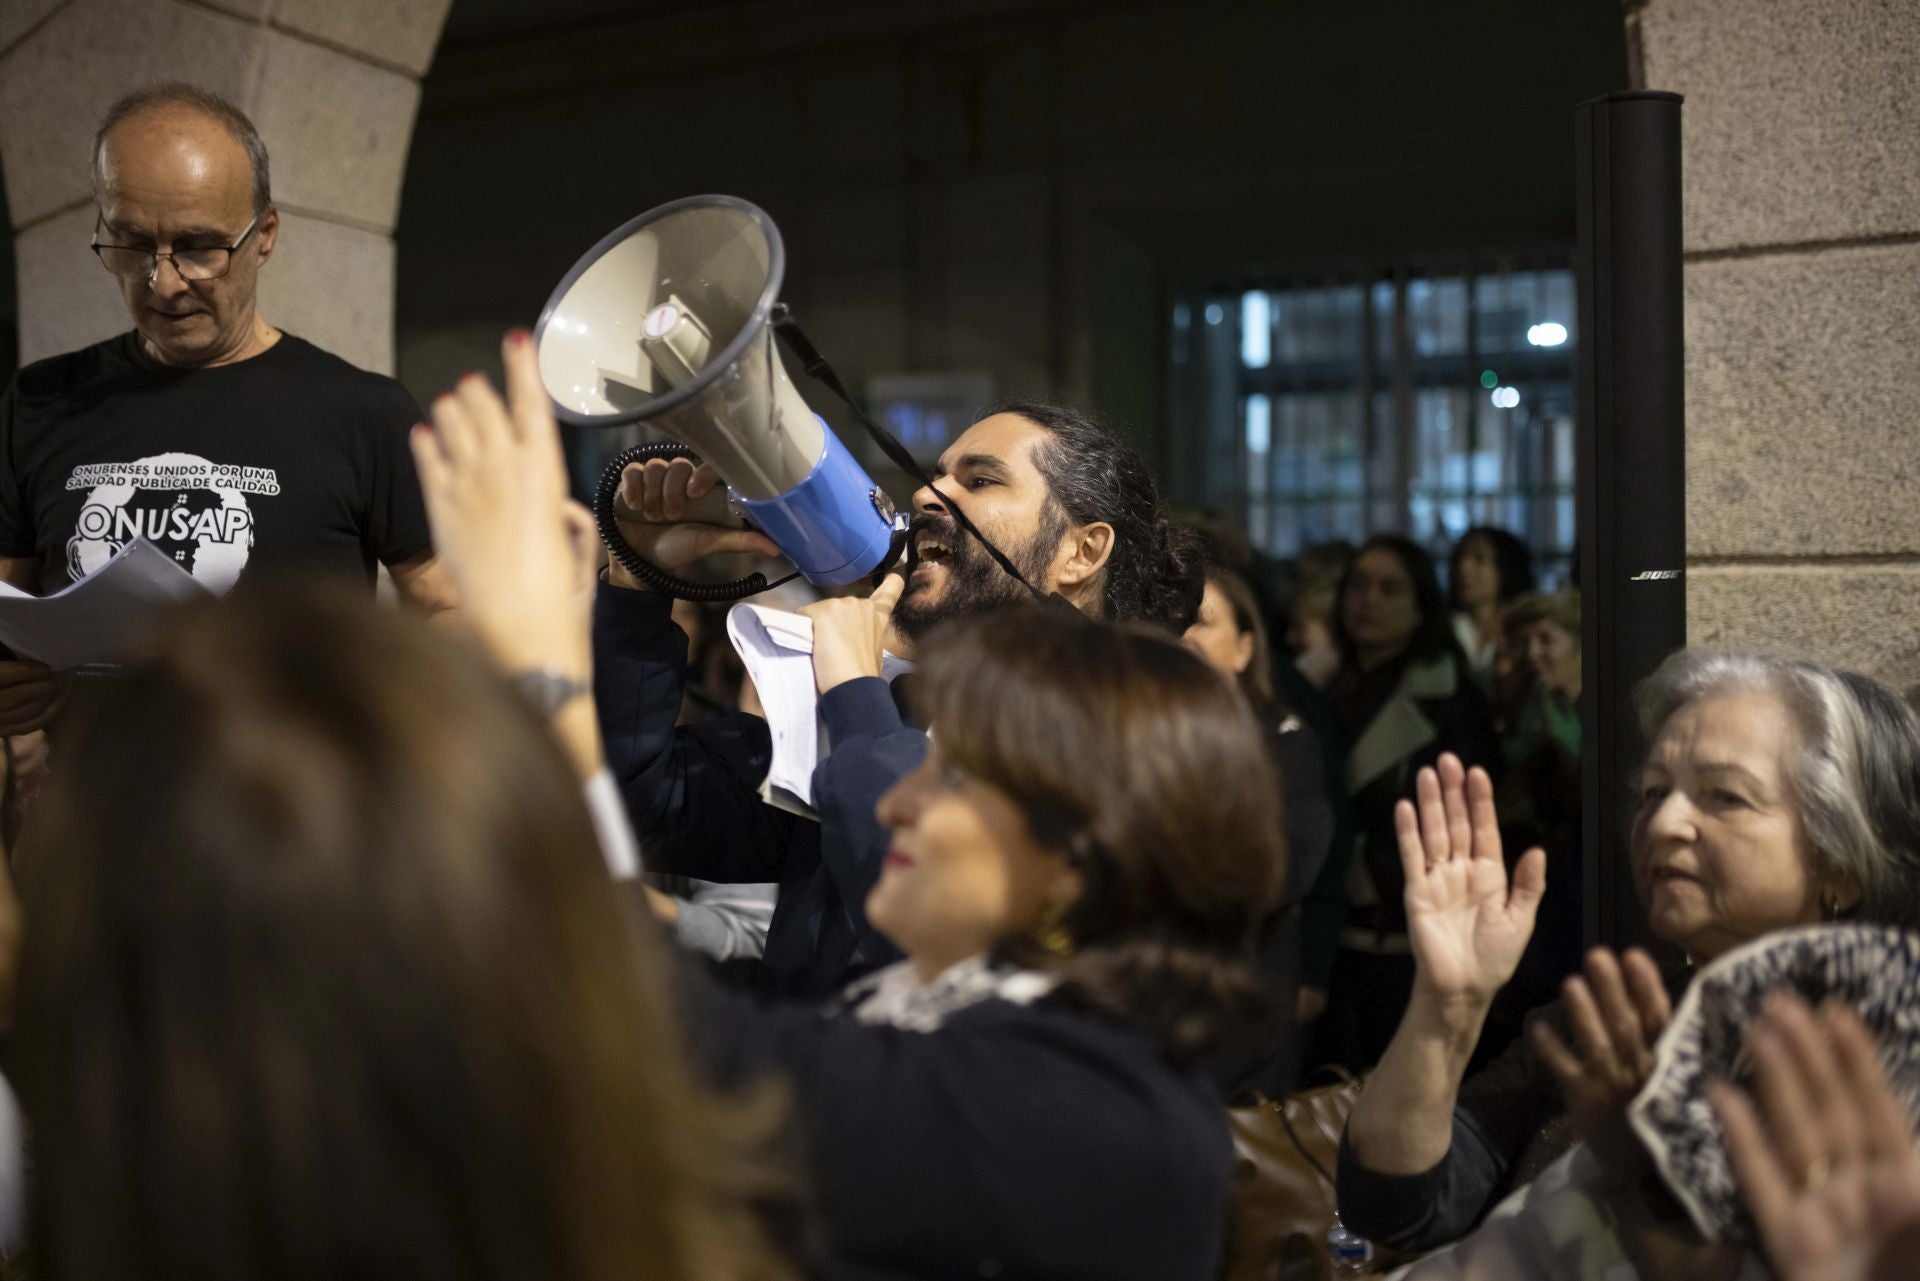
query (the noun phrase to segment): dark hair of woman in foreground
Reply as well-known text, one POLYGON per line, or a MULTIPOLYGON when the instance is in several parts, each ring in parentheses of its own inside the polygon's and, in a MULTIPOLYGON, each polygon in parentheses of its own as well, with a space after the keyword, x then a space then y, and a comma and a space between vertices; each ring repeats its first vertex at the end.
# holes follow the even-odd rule
POLYGON ((39 1279, 141 1277, 154 1281, 624 1280, 773 1277, 743 1204, 769 1185, 741 1154, 767 1119, 702 1094, 681 1061, 655 959, 610 884, 575 777, 538 718, 475 648, 424 622, 356 600, 268 595, 180 612, 159 634, 150 661, 104 690, 63 740, 57 778, 30 826, 19 864, 28 921, 10 1069, 34 1136, 33 1274, 39 1279))

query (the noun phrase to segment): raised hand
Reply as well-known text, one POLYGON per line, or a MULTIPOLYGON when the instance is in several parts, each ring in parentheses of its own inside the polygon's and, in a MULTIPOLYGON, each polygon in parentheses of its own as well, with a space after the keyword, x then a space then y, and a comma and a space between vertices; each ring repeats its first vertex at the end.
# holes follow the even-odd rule
POLYGON ((1710 1097, 1722 1124, 1728 1155, 1771 1262, 1782 1281, 1884 1281, 1911 1276, 1920 1242, 1920 1157, 1909 1118, 1887 1081, 1869 1031, 1851 1010, 1831 1004, 1815 1015, 1797 997, 1775 996, 1748 1036, 1764 1120, 1744 1092, 1723 1083, 1710 1087, 1710 1097))
POLYGON ((889 635, 892 615, 904 588, 904 578, 898 573, 889 573, 869 596, 826 599, 799 610, 813 622, 813 659, 817 688, 822 694, 844 682, 866 676, 881 676, 884 645, 889 635))
MULTIPOLYGON (((720 483, 718 475, 710 466, 683 459, 652 459, 626 467, 614 513, 621 533, 638 554, 663 570, 674 573, 709 556, 730 552, 750 552, 779 556, 779 548, 762 533, 690 518, 720 483)), ((620 587, 643 587, 615 559, 609 572, 609 580, 620 587)))
POLYGON ((1459 1088, 1495 992, 1512 976, 1530 937, 1545 884, 1545 854, 1534 848, 1521 859, 1509 884, 1489 779, 1483 769, 1464 770, 1457 756, 1443 753, 1436 768, 1422 769, 1416 781, 1417 804, 1401 800, 1394 815, 1406 884, 1404 899, 1417 970, 1412 998, 1390 1043, 1349 1116, 1348 1135, 1358 1164, 1383 1174, 1409 1175, 1432 1170, 1449 1153, 1459 1088))
POLYGON ((1644 950, 1632 949, 1619 959, 1608 949, 1597 948, 1585 959, 1584 974, 1567 979, 1562 992, 1578 1052, 1570 1048, 1543 1020, 1535 1022, 1530 1034, 1534 1048, 1560 1081, 1577 1133, 1590 1140, 1623 1115, 1625 1108, 1645 1083, 1654 1065, 1654 1045, 1671 1017, 1670 1000, 1653 960, 1644 950))
POLYGON ((1536 847, 1521 857, 1509 886, 1490 780, 1482 768, 1465 771, 1456 755, 1442 754, 1437 768, 1422 768, 1417 780, 1418 807, 1404 799, 1396 806, 1395 823, 1405 876, 1404 902, 1417 969, 1416 995, 1424 995, 1443 1011, 1480 1016, 1515 970, 1531 934, 1545 886, 1545 853, 1536 847))
POLYGON ((433 429, 417 428, 411 441, 437 551, 457 585, 464 617, 508 667, 554 667, 579 676, 589 671, 589 626, 581 607, 581 512, 569 502, 557 427, 538 376, 531 343, 524 330, 509 333, 501 349, 508 381, 505 402, 482 376, 470 375, 432 404, 433 429))

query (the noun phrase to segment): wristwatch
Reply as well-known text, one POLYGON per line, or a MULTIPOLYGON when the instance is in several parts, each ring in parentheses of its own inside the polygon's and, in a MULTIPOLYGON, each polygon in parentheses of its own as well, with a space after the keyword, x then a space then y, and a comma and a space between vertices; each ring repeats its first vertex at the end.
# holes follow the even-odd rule
POLYGON ((553 716, 574 700, 591 694, 591 688, 579 679, 553 668, 536 668, 513 673, 511 679, 523 698, 537 711, 545 716, 553 716))

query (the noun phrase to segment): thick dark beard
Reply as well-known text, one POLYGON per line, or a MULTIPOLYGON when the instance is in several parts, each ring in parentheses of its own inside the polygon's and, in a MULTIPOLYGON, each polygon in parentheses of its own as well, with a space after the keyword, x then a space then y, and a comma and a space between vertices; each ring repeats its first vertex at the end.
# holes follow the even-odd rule
MULTIPOLYGON (((1031 594, 991 559, 972 536, 961 532, 950 518, 922 516, 913 523, 915 533, 922 529, 931 530, 950 551, 943 565, 947 579, 944 595, 935 603, 920 603, 911 588, 896 605, 891 621, 903 636, 916 644, 941 623, 1029 600, 1031 594)), ((1001 548, 1028 581, 1036 586, 1057 550, 1066 528, 1047 520, 1025 546, 1001 548)), ((906 569, 910 576, 918 558, 910 555, 906 569)))

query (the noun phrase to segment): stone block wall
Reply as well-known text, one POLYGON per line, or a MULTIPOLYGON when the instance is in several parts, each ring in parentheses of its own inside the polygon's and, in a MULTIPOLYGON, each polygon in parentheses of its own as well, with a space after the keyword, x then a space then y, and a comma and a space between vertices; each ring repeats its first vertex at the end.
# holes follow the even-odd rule
POLYGON ((163 80, 186 80, 229 97, 254 119, 270 152, 274 195, 283 217, 278 247, 261 278, 262 310, 269 320, 363 367, 391 374, 394 367, 394 230, 420 86, 452 0, 0 0, 0 155, 15 239, 21 364, 122 332, 129 323, 116 289, 88 249, 94 216, 89 163, 93 129, 110 102, 135 88, 163 80))
POLYGON ((1684 93, 1690 641, 1761 648, 1854 666, 1909 690, 1920 683, 1920 96, 1914 90, 1920 59, 1920 5, 1893 0, 1641 0, 1628 14, 1630 42, 1637 41, 1645 87, 1684 93))

